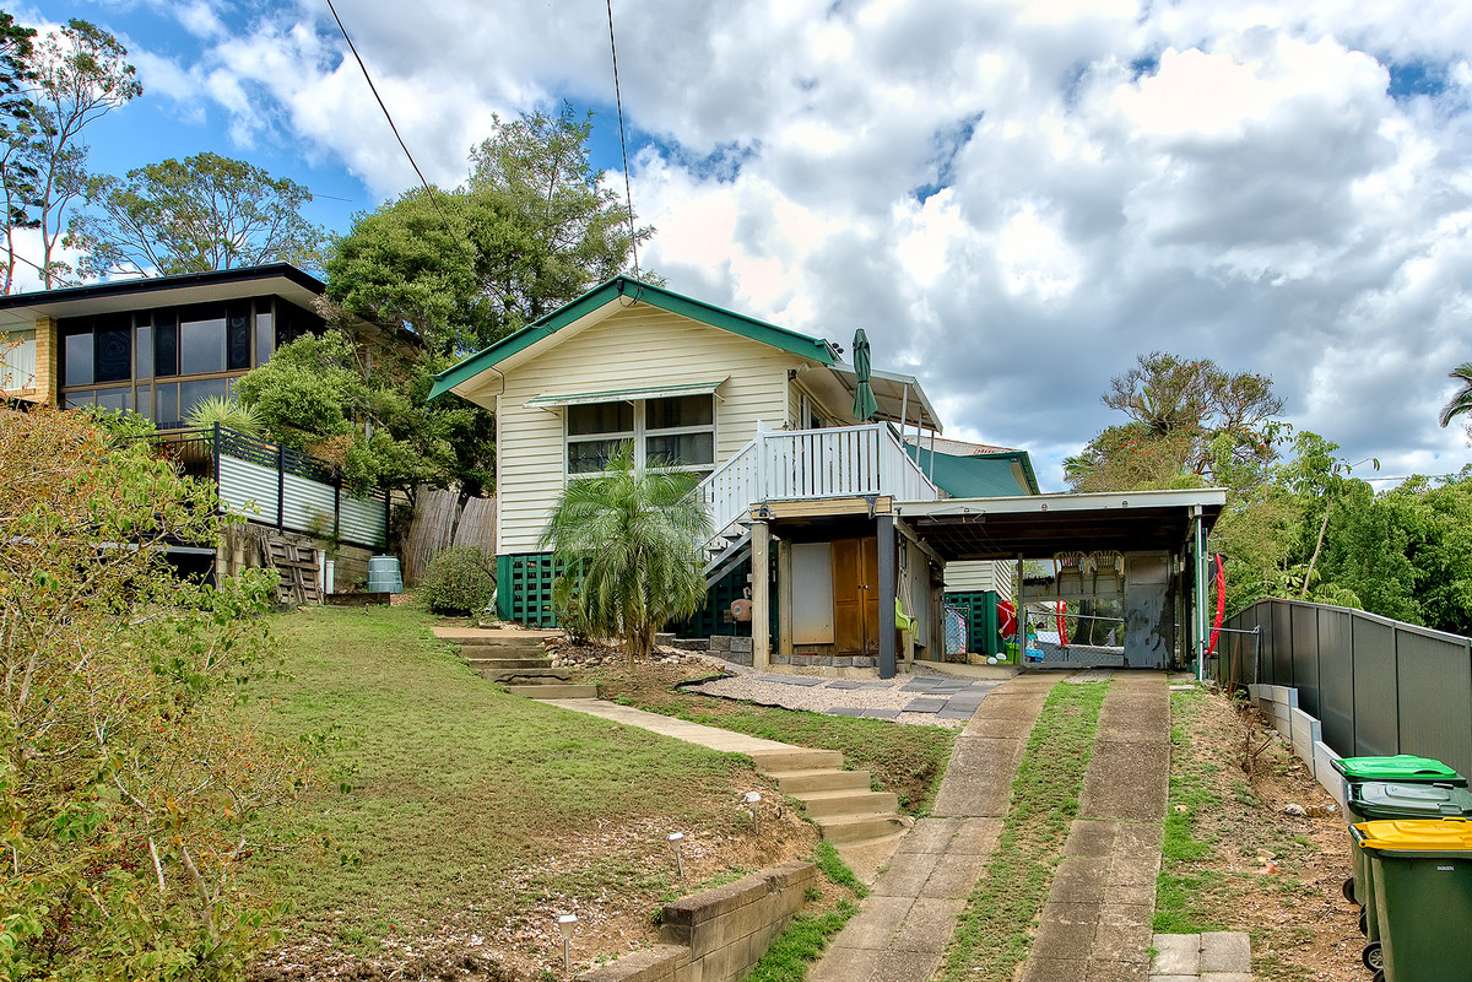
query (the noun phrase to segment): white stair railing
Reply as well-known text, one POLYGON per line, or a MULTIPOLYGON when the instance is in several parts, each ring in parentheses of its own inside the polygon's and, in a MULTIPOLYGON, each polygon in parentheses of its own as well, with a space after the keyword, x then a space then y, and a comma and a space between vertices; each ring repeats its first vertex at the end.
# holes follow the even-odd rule
POLYGON ((697 488, 718 538, 735 524, 747 518, 753 505, 763 501, 798 500, 886 494, 901 500, 936 500, 942 495, 905 448, 891 426, 881 423, 810 430, 788 431, 762 431, 712 473, 697 488))

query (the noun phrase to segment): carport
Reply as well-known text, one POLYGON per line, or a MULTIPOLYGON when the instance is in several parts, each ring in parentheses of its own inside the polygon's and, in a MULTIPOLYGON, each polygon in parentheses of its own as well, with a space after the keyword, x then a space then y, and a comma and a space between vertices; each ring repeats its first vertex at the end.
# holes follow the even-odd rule
MULTIPOLYGON (((1025 580, 1022 600, 1116 597, 1124 614, 1124 666, 1161 668, 1193 658, 1199 676, 1209 628, 1206 539, 1225 503, 1225 490, 1209 489, 1084 493, 894 502, 894 532, 915 539, 944 561, 1003 560, 1051 562, 1052 577, 1025 580)), ((881 634, 880 675, 893 674, 894 654, 893 637, 881 634)), ((1021 616, 1017 625, 1019 648, 1027 645, 1021 616)), ((889 550, 880 545, 881 569, 889 550)))

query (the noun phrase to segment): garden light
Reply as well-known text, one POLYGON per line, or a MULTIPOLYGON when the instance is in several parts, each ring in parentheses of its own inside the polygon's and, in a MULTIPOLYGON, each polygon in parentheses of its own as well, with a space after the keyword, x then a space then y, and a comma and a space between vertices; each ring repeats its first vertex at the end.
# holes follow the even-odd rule
POLYGON ((557 926, 563 938, 564 967, 566 976, 571 978, 572 974, 571 953, 571 942, 578 920, 576 914, 560 914, 557 919, 557 926))
POLYGON ((683 833, 679 832, 672 832, 666 837, 673 851, 676 863, 677 875, 680 879, 684 878, 682 851, 682 845, 684 837, 683 833))
POLYGON ((754 833, 759 833, 759 806, 762 799, 760 792, 753 790, 746 792, 743 796, 743 800, 750 810, 754 833))

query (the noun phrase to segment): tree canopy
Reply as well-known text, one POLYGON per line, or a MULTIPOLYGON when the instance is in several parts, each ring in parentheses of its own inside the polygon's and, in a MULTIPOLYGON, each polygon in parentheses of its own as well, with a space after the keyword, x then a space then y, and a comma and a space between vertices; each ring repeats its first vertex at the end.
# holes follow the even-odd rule
POLYGON ((630 237, 627 212, 591 165, 588 141, 592 122, 566 108, 554 116, 538 112, 513 121, 496 120, 493 134, 470 152, 470 179, 452 190, 413 190, 358 221, 327 264, 330 296, 348 311, 371 320, 410 325, 433 353, 456 357, 485 346, 571 300, 589 288, 627 268, 634 242, 648 238, 653 230, 642 226, 630 237))
POLYGON ((1472 633, 1472 465, 1452 479, 1413 478, 1381 494, 1363 476, 1377 461, 1345 461, 1334 442, 1308 430, 1294 434, 1281 417, 1282 405, 1266 376, 1226 371, 1211 361, 1158 353, 1141 357, 1135 367, 1114 380, 1103 400, 1130 420, 1104 429, 1080 453, 1064 462, 1067 480, 1077 490, 1128 490, 1215 485, 1227 489, 1227 503, 1210 537, 1210 548, 1226 556, 1227 607, 1232 612, 1270 595, 1303 598, 1366 609, 1382 615, 1460 633, 1472 633))
POLYGON ((308 188, 287 178, 277 178, 256 165, 206 152, 180 160, 170 159, 130 170, 124 178, 105 175, 89 179, 85 196, 91 209, 72 221, 68 243, 86 251, 82 272, 95 276, 118 274, 163 275, 226 269, 282 261, 308 268, 320 267, 326 232, 303 217, 302 210, 313 198, 308 188))

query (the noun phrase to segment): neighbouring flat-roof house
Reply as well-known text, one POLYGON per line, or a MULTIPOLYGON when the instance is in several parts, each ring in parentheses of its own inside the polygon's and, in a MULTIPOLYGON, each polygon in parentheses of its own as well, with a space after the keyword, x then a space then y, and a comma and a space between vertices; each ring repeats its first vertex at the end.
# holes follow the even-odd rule
MULTIPOLYGON (((731 620, 730 603, 749 589, 754 552, 780 570, 772 633, 778 661, 869 666, 880 653, 876 519, 897 499, 933 499, 949 493, 1026 495, 1038 490, 1026 452, 937 439, 942 424, 918 379, 876 370, 871 379, 879 407, 874 420, 857 421, 852 414, 855 373, 836 344, 620 276, 461 363, 438 378, 432 398, 451 392, 496 412, 499 598, 502 617, 542 626, 556 622, 551 602, 552 563, 540 540, 565 481, 599 472, 615 446, 630 441, 640 462, 695 473, 717 534, 706 550, 710 603, 687 629, 704 634, 746 632, 751 625, 731 620), (752 508, 763 501, 784 512, 774 543, 752 540, 752 508)), ((952 563, 948 570, 907 539, 897 571, 916 629, 908 634, 917 657, 941 658, 940 603, 948 582, 969 603, 1011 594, 1012 562, 952 563)))
POLYGON ((185 468, 215 480, 223 508, 247 517, 248 528, 222 544, 173 544, 177 564, 195 572, 219 572, 278 559, 291 579, 324 583, 324 554, 336 553, 340 584, 364 577, 369 555, 387 544, 387 498, 381 494, 360 498, 344 493, 334 467, 294 451, 232 431, 197 432, 184 426, 192 408, 204 398, 231 396, 236 379, 269 360, 279 346, 325 327, 313 304, 326 288, 322 281, 289 263, 274 264, 153 278, 142 278, 0 296, 0 397, 17 406, 101 407, 135 412, 155 422, 163 433, 160 446, 185 468))

